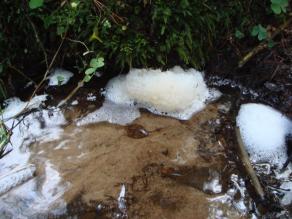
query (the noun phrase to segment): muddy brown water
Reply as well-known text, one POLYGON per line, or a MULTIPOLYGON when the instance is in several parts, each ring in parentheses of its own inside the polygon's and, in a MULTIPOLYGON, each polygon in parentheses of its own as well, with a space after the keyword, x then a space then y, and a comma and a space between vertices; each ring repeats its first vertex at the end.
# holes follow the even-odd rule
MULTIPOLYGON (((230 177, 235 168, 235 164, 226 158, 225 149, 214 133, 215 126, 221 123, 218 111, 223 107, 217 104, 210 104, 201 112, 195 115, 189 121, 181 121, 171 118, 154 115, 145 111, 141 113, 141 117, 137 119, 129 126, 122 126, 104 122, 81 126, 77 127, 74 121, 65 126, 60 140, 43 143, 34 143, 29 147, 32 153, 30 161, 38 166, 37 174, 41 176, 44 172, 43 163, 48 160, 59 173, 62 179, 62 183, 68 185, 63 198, 67 204, 67 209, 64 215, 51 215, 47 217, 58 218, 67 218, 71 217, 80 218, 224 218, 244 218, 248 216, 248 210, 240 211, 231 203, 227 201, 213 201, 213 199, 226 195, 230 186, 230 177), (121 210, 117 199, 124 184, 126 191, 124 200, 126 208, 121 210), (214 181, 215 178, 218 182, 210 187, 206 187, 206 183, 214 181)), ((67 119, 73 121, 81 115, 78 107, 66 111, 67 119)), ((240 194, 236 194, 237 199, 243 199, 240 194)))

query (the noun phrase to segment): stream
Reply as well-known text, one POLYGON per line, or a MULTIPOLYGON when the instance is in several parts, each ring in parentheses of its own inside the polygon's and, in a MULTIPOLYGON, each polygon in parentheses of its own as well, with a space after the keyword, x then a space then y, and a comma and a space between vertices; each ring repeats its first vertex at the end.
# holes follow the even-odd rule
MULTIPOLYGON (((119 106, 102 98, 100 94, 84 90, 63 109, 54 107, 54 96, 40 100, 36 107, 22 118, 7 121, 6 125, 10 128, 16 123, 20 122, 12 131, 10 152, 0 160, 0 218, 103 218, 165 218, 169 219, 186 218, 261 218, 265 213, 258 207, 255 196, 247 182, 247 177, 238 163, 234 142, 225 134, 228 130, 232 133, 232 125, 230 121, 236 97, 232 95, 234 87, 218 78, 209 79, 210 86, 230 86, 230 93, 223 93, 221 98, 208 104, 205 108, 187 120, 180 120, 166 116, 156 115, 144 109, 137 110, 131 107, 119 106)), ((257 96, 256 91, 239 88, 248 95, 257 96)), ((286 218, 288 211, 279 211, 278 215, 286 218)), ((266 165, 262 168, 259 173, 267 171, 266 165)), ((286 205, 291 204, 286 196, 286 205)), ((19 105, 23 102, 14 99, 19 105)))

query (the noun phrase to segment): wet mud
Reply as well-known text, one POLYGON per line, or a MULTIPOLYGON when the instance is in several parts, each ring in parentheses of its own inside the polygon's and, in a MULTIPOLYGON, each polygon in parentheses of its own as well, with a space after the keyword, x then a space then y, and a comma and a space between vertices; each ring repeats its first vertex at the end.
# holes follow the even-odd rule
POLYGON ((62 180, 61 184, 66 184, 66 191, 62 197, 67 204, 66 213, 59 215, 50 215, 50 217, 64 218, 76 216, 78 218, 214 218, 217 214, 230 215, 234 218, 245 218, 247 212, 239 211, 230 203, 211 204, 211 199, 226 194, 231 184, 230 177, 235 171, 234 163, 227 159, 226 154, 227 148, 223 147, 215 135, 216 127, 220 126, 220 111, 222 104, 210 104, 207 108, 186 122, 166 117, 157 116, 144 111, 140 118, 136 119, 131 125, 125 126, 116 125, 105 122, 81 126, 77 126, 73 121, 81 114, 78 108, 72 107, 67 117, 71 122, 64 127, 64 131, 60 140, 43 143, 34 143, 29 147, 32 154, 30 160, 38 167, 38 174, 41 176, 43 163, 49 161, 59 173, 62 180), (127 189, 123 198, 125 207, 121 208, 121 202, 118 198, 122 185, 127 189))

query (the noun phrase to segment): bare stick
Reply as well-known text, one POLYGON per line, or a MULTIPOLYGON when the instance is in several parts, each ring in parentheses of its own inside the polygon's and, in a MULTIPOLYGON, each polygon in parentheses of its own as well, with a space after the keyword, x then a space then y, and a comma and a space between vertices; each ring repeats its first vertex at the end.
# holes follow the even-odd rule
POLYGON ((48 59, 47 54, 43 45, 39 37, 39 35, 34 24, 29 17, 29 16, 26 15, 26 17, 31 25, 33 30, 38 44, 39 44, 41 49, 42 49, 45 59, 46 66, 48 69, 48 59))
POLYGON ((238 127, 236 127, 236 135, 239 148, 240 157, 243 164, 250 178, 256 192, 261 199, 262 200, 264 200, 265 196, 264 191, 254 170, 250 162, 248 154, 246 150, 245 149, 244 143, 243 143, 240 132, 238 127))
POLYGON ((65 38, 62 38, 62 40, 55 54, 54 55, 54 56, 44 75, 43 79, 39 83, 31 96, 29 100, 30 100, 34 97, 36 93, 39 89, 43 83, 44 83, 47 78, 47 76, 51 69, 53 65, 60 50, 63 44, 65 38))
POLYGON ((86 52, 83 53, 83 55, 86 55, 90 53, 91 53, 95 52, 90 50, 89 49, 84 42, 81 41, 68 38, 64 38, 67 40, 72 42, 81 44, 82 45, 86 48, 86 52))
POLYGON ((25 113, 29 110, 28 107, 30 102, 35 95, 38 91, 47 78, 47 76, 49 73, 56 59, 57 55, 58 55, 61 48, 65 39, 65 37, 63 37, 61 42, 57 50, 54 55, 52 60, 45 73, 42 80, 39 82, 29 99, 24 108, 18 113, 14 116, 12 117, 5 120, 8 120, 12 118, 15 118, 25 113))

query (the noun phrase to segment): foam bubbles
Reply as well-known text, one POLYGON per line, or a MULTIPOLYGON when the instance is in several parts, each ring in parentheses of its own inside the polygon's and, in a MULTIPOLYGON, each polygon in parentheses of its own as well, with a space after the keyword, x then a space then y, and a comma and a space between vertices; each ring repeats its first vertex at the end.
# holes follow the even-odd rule
POLYGON ((106 100, 105 101, 102 107, 86 116, 78 121, 77 122, 77 126, 83 125, 100 122, 107 122, 121 125, 125 125, 130 123, 134 121, 136 118, 140 117, 140 113, 138 109, 132 106, 116 104, 110 101, 106 100))
POLYGON ((8 99, 5 102, 5 106, 6 106, 2 114, 2 118, 5 120, 7 120, 15 116, 24 110, 25 108, 30 109, 35 109, 39 107, 47 98, 47 95, 46 94, 42 95, 36 96, 33 98, 28 102, 24 102, 19 99, 20 98, 15 97, 8 99))
POLYGON ((70 79, 73 75, 73 73, 69 71, 60 68, 56 68, 49 76, 48 78, 49 80, 49 86, 58 86, 66 84, 70 79))
POLYGON ((192 69, 185 71, 179 67, 174 67, 173 69, 163 72, 161 70, 133 69, 125 76, 119 76, 111 80, 107 85, 105 95, 106 99, 118 104, 125 104, 132 105, 137 104, 137 107, 146 108, 150 111, 156 114, 169 116, 184 120, 188 119, 195 113, 203 109, 208 101, 215 99, 221 95, 218 91, 208 89, 203 77, 202 73, 192 69))
POLYGON ((283 164, 287 158, 285 143, 285 137, 288 133, 292 131, 292 124, 290 120, 282 114, 274 109, 268 106, 261 104, 249 103, 241 106, 239 113, 237 117, 237 124, 239 127, 242 138, 246 146, 251 158, 252 162, 269 162, 278 166, 283 164))

